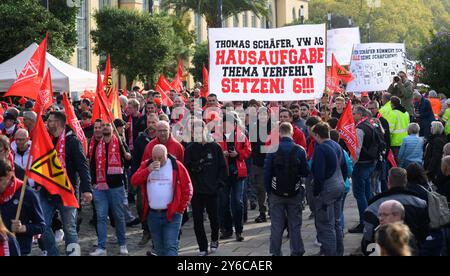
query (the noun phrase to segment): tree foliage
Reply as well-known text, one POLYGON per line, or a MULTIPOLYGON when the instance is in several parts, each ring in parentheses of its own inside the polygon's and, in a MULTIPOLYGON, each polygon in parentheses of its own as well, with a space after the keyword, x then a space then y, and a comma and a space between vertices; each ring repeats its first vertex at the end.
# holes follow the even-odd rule
MULTIPOLYGON (((163 9, 167 9, 171 8, 175 9, 179 14, 189 10, 193 11, 204 16, 208 27, 220 27, 221 25, 218 8, 218 0, 163 0, 161 4, 163 9)), ((268 17, 267 0, 223 0, 222 5, 222 18, 226 19, 230 17, 246 11, 251 11, 260 16, 268 17)))
POLYGON ((438 33, 434 35, 430 43, 424 46, 420 54, 420 58, 425 68, 425 71, 421 79, 422 82, 429 85, 439 93, 444 93, 450 98, 450 37, 450 31, 446 30, 438 33))
POLYGON ((205 42, 204 43, 198 44, 196 46, 194 55, 192 59, 192 63, 194 67, 190 69, 190 74, 191 73, 196 83, 198 81, 203 82, 203 80, 202 69, 204 64, 209 71, 209 57, 208 44, 209 43, 205 42))
POLYGON ((193 34, 183 28, 183 23, 171 16, 163 15, 152 15, 133 10, 129 10, 112 8, 105 8, 95 13, 94 17, 97 23, 97 29, 91 32, 92 38, 95 44, 94 53, 103 55, 110 54, 112 67, 117 68, 121 74, 125 75, 129 86, 135 79, 148 83, 153 84, 159 73, 164 73, 171 77, 177 69, 178 55, 187 56, 194 38, 193 34))
POLYGON ((0 63, 16 55, 27 47, 33 42, 40 43, 45 36, 45 32, 49 31, 48 51, 56 57, 68 62, 73 53, 77 42, 76 23, 76 15, 79 8, 73 7, 67 7, 67 0, 50 0, 49 5, 51 11, 47 11, 38 1, 26 0, 0 0, 0 63))
POLYGON ((401 0, 395 1, 373 0, 345 0, 341 1, 329 0, 316 0, 309 3, 309 19, 306 23, 322 23, 327 22, 327 12, 332 11, 332 27, 346 27, 344 18, 352 17, 353 24, 360 27, 362 42, 368 42, 368 30, 365 25, 370 22, 370 32, 371 42, 385 42, 400 43, 405 42, 410 59, 416 59, 420 50, 431 38, 431 33, 442 28, 447 30, 450 26, 450 17, 449 13, 450 7, 449 1, 429 0, 401 0))

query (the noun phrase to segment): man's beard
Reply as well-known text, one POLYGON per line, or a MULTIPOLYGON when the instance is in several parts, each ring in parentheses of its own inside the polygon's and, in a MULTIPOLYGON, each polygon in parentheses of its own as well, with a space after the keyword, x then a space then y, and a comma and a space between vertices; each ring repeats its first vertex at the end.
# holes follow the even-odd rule
POLYGON ((293 115, 293 120, 296 121, 301 117, 298 115, 293 115))

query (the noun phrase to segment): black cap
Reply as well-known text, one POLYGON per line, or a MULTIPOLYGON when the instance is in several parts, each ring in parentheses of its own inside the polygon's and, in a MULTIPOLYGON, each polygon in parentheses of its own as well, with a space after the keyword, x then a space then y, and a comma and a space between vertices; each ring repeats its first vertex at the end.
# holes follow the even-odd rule
POLYGON ((114 124, 116 128, 125 126, 126 125, 125 121, 124 121, 120 119, 115 119, 114 122, 114 124))

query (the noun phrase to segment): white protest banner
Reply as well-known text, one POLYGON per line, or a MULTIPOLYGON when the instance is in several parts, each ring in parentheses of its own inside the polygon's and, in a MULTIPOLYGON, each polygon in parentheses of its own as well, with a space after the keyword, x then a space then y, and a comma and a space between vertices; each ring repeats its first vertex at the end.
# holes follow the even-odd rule
POLYGON ((299 25, 274 29, 234 28, 209 28, 210 65, 209 82, 209 93, 217 94, 219 101, 248 101, 252 99, 263 101, 280 101, 309 100, 321 97, 325 88, 326 54, 326 27, 324 23, 317 25, 299 25))
POLYGON ((360 34, 359 27, 354 28, 346 28, 332 29, 327 31, 327 65, 330 66, 332 65, 332 54, 333 52, 337 60, 340 65, 349 65, 351 60, 352 52, 354 44, 360 44, 360 34))
POLYGON ((352 61, 350 66, 350 70, 355 79, 347 85, 347 91, 354 92, 359 92, 368 91, 366 92, 387 90, 392 81, 394 76, 400 71, 406 71, 406 65, 405 61, 406 53, 404 44, 390 43, 371 43, 367 44, 359 44, 355 45, 352 57, 352 61))

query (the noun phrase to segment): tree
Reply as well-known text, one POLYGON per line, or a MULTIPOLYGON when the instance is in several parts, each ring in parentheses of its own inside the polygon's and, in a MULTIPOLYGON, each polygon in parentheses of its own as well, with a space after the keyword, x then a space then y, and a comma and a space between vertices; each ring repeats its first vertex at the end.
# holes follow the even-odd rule
POLYGON ((94 17, 97 23, 97 29, 91 32, 92 38, 95 44, 94 53, 103 55, 110 54, 112 66, 117 68, 121 74, 125 75, 127 79, 127 86, 131 86, 132 82, 136 79, 153 85, 158 74, 171 72, 176 70, 176 64, 180 54, 187 55, 189 50, 185 43, 192 44, 189 32, 180 31, 181 25, 171 17, 164 15, 152 15, 133 10, 128 10, 112 8, 105 8, 95 13, 94 17), (186 43, 184 39, 188 40, 186 43))
POLYGON ((199 44, 196 45, 194 55, 192 59, 192 63, 194 67, 190 69, 190 72, 193 76, 195 82, 199 82, 197 81, 203 82, 202 67, 204 64, 209 70, 209 57, 208 44, 209 43, 206 42, 199 44))
POLYGON ((45 36, 45 32, 49 31, 48 52, 65 61, 69 61, 77 44, 76 21, 77 7, 68 7, 65 0, 50 0, 50 11, 48 11, 41 5, 39 1, 21 0, 0 0, 0 36, 2 40, 0 44, 0 63, 14 56, 26 48, 33 42, 40 43, 45 36))
MULTIPOLYGON (((218 0, 165 0, 161 2, 163 10, 164 9, 174 8, 178 13, 183 13, 189 10, 191 10, 205 17, 208 28, 220 27, 221 25, 218 9, 218 0)), ((251 11, 260 16, 268 17, 267 0, 223 0, 222 7, 222 19, 226 19, 230 17, 246 11, 251 11)))
POLYGON ((431 38, 430 31, 436 31, 441 28, 448 29, 450 25, 449 4, 441 3, 447 1, 431 0, 423 0, 374 1, 348 0, 344 1, 324 0, 316 0, 309 3, 309 19, 306 23, 326 23, 328 11, 332 13, 332 22, 333 28, 338 27, 342 27, 341 24, 336 25, 335 17, 351 17, 355 26, 360 26, 361 36, 362 42, 368 42, 368 30, 365 24, 370 23, 370 32, 371 42, 385 42, 400 43, 405 42, 409 59, 416 59, 423 45, 429 42, 431 38), (379 6, 368 4, 380 2, 379 6))
POLYGON ((421 79, 422 82, 429 85, 434 89, 440 93, 445 93, 449 98, 450 96, 450 56, 450 31, 445 31, 439 32, 434 35, 430 43, 424 46, 420 54, 420 59, 424 65, 425 71, 421 79))

